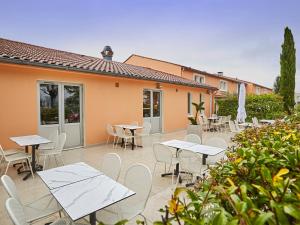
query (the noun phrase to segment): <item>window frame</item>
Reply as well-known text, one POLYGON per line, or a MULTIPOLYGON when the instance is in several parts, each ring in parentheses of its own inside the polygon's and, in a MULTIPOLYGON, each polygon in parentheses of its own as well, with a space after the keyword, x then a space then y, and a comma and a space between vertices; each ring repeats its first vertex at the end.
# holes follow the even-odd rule
POLYGON ((203 84, 205 84, 206 80, 205 82, 205 76, 200 74, 194 74, 193 76, 193 80, 196 82, 203 84), (195 79, 198 77, 203 78, 203 82, 199 82, 195 79))
POLYGON ((220 80, 219 87, 220 91, 228 92, 226 91, 228 91, 228 82, 224 80, 220 80), (225 85, 226 83, 225 87, 226 85, 226 89, 222 89, 222 85, 221 84, 223 81, 225 85))

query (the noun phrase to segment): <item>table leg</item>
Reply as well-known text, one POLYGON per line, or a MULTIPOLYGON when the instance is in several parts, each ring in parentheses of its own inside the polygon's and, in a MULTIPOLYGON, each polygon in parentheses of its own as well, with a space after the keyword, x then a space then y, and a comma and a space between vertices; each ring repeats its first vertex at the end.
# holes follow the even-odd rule
POLYGON ((206 158, 209 156, 207 154, 203 154, 202 160, 202 164, 205 165, 206 165, 206 158))
POLYGON ((134 129, 130 130, 133 137, 132 138, 132 150, 134 150, 134 143, 135 145, 134 141, 135 137, 134 139, 134 129))
POLYGON ((96 225, 96 212, 94 212, 89 215, 90 223, 92 225, 96 225))

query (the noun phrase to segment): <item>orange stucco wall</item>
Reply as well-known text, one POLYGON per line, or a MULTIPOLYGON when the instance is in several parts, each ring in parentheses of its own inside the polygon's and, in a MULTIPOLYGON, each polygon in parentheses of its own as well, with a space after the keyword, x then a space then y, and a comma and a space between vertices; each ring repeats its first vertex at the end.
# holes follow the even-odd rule
POLYGON ((144 67, 153 69, 168 73, 179 76, 181 76, 181 66, 174 64, 166 62, 153 59, 139 56, 135 55, 132 55, 132 56, 128 58, 125 62, 125 63, 138 66, 142 66, 144 67))
MULTIPOLYGON (((14 136, 37 134, 38 130, 38 92, 37 85, 38 81, 50 81, 82 84, 84 92, 83 98, 84 132, 85 145, 91 145, 105 142, 106 136, 106 124, 128 123, 134 121, 142 123, 143 119, 142 110, 143 104, 143 89, 156 89, 156 82, 106 76, 43 68, 0 63, 0 122, 1 126, 0 131, 0 144, 5 148, 15 147, 14 143, 9 140, 9 137, 14 136), (115 87, 115 82, 119 82, 119 88, 115 87)), ((205 102, 206 114, 209 114, 209 96, 206 89, 202 89, 161 83, 161 87, 163 98, 162 106, 163 118, 162 126, 164 132, 168 132, 183 129, 185 129, 188 123, 187 116, 187 93, 191 92, 193 101, 199 101, 200 91, 205 97, 205 102)))
MULTIPOLYGON (((205 84, 211 85, 211 86, 219 88, 220 86, 220 80, 222 80, 221 78, 216 77, 203 74, 198 73, 201 75, 205 77, 205 84)), ((226 80, 228 87, 228 93, 233 94, 237 93, 237 86, 238 82, 231 81, 226 79, 224 79, 225 82, 226 80)), ((191 70, 183 70, 183 74, 182 76, 187 79, 194 79, 194 75, 196 75, 198 74, 191 70)))

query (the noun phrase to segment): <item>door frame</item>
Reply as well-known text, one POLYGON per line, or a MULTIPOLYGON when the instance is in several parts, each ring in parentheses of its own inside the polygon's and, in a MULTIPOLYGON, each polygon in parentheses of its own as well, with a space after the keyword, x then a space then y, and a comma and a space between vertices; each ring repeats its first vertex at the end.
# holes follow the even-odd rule
MULTIPOLYGON (((85 119, 84 114, 85 116, 84 109, 85 109, 84 104, 85 89, 83 84, 74 82, 75 83, 62 81, 46 80, 37 80, 36 88, 37 88, 37 111, 38 115, 37 118, 38 132, 39 130, 41 125, 40 110, 40 84, 54 84, 59 86, 58 91, 60 98, 62 98, 63 92, 63 88, 61 88, 65 85, 75 86, 79 86, 81 95, 80 102, 80 121, 81 141, 82 145, 74 147, 67 148, 63 149, 66 150, 80 148, 84 147, 86 145, 85 140, 86 142, 84 125, 85 123, 85 119)), ((62 114, 62 116, 59 116, 59 124, 51 125, 45 125, 43 126, 54 127, 58 126, 58 130, 60 134, 62 132, 61 128, 64 124, 64 112, 63 101, 60 100, 58 105, 59 109, 59 115, 62 114)))
MULTIPOLYGON (((144 94, 144 91, 150 91, 151 95, 150 93, 150 121, 152 117, 153 119, 153 92, 159 92, 160 94, 160 121, 159 119, 160 123, 160 131, 162 134, 164 130, 163 115, 163 100, 164 102, 163 95, 163 91, 160 89, 156 89, 144 88, 143 91, 144 94)), ((144 121, 144 117, 143 115, 143 119, 144 121)), ((151 124, 152 126, 152 122, 151 120, 151 124)), ((143 105, 142 108, 143 110, 143 105)))

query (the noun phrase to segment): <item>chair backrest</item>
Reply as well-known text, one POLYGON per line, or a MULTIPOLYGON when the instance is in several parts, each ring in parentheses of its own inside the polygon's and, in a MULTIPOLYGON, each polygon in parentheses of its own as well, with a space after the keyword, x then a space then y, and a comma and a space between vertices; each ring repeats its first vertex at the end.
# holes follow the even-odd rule
POLYGON ((142 212, 144 209, 148 200, 152 186, 152 175, 150 170, 147 166, 137 163, 139 164, 135 164, 128 168, 125 175, 124 181, 124 185, 128 188, 136 193, 136 194, 129 198, 125 200, 120 202, 122 206, 122 208, 125 207, 126 211, 131 210, 137 214, 142 212))
POLYGON ((208 119, 204 113, 202 116, 204 124, 208 124, 209 123, 208 119))
POLYGON ((227 117, 227 121, 228 123, 231 119, 231 115, 228 115, 227 117))
POLYGON ((234 120, 234 124, 237 131, 241 131, 241 129, 240 128, 237 120, 234 120))
POLYGON ((52 131, 48 137, 49 140, 56 145, 58 141, 58 130, 56 129, 53 131, 52 131))
POLYGON ((7 175, 3 175, 2 177, 1 175, 1 181, 5 189, 9 196, 17 200, 21 203, 20 200, 17 190, 16 186, 13 180, 7 175))
POLYGON ((115 127, 116 133, 116 135, 120 137, 121 137, 125 136, 125 132, 123 128, 118 126, 115 127))
POLYGON ((6 200, 5 205, 7 211, 14 225, 29 225, 29 223, 27 223, 26 218, 23 207, 18 200, 15 199, 11 197, 6 200))
POLYGON ((189 134, 185 136, 184 140, 188 142, 196 143, 197 144, 201 144, 202 142, 201 138, 197 135, 195 134, 189 134))
POLYGON ((201 154, 186 150, 180 150, 178 157, 180 166, 182 170, 187 172, 200 174, 202 169, 202 156, 201 154))
POLYGON ((107 124, 106 129, 107 133, 110 135, 114 135, 115 133, 112 125, 111 124, 107 124))
POLYGON ((144 122, 143 124, 143 128, 142 133, 144 134, 148 134, 149 135, 151 131, 151 123, 147 122, 144 122))
POLYGON ((5 155, 5 151, 3 149, 1 145, 0 146, 0 157, 1 155, 5 158, 3 159, 6 159, 5 155))
POLYGON ((119 155, 115 153, 107 153, 104 157, 101 167, 101 172, 102 172, 106 175, 115 180, 118 180, 120 174, 121 168, 121 159, 119 155))
POLYGON ((231 120, 229 120, 229 125, 230 131, 235 133, 236 132, 237 132, 234 122, 231 120))
POLYGON ((58 138, 58 143, 56 147, 56 151, 62 151, 64 147, 66 140, 66 133, 61 133, 58 138))
POLYGON ((173 159, 172 150, 167 146, 163 145, 159 143, 154 143, 153 146, 153 151, 155 158, 157 162, 163 162, 168 164, 172 163, 172 157, 173 159))
POLYGON ((258 119, 255 117, 253 117, 252 120, 254 126, 258 126, 259 124, 258 119))
POLYGON ((223 138, 219 137, 212 137, 208 138, 205 142, 205 145, 216 147, 224 149, 227 149, 228 145, 227 143, 223 138))

